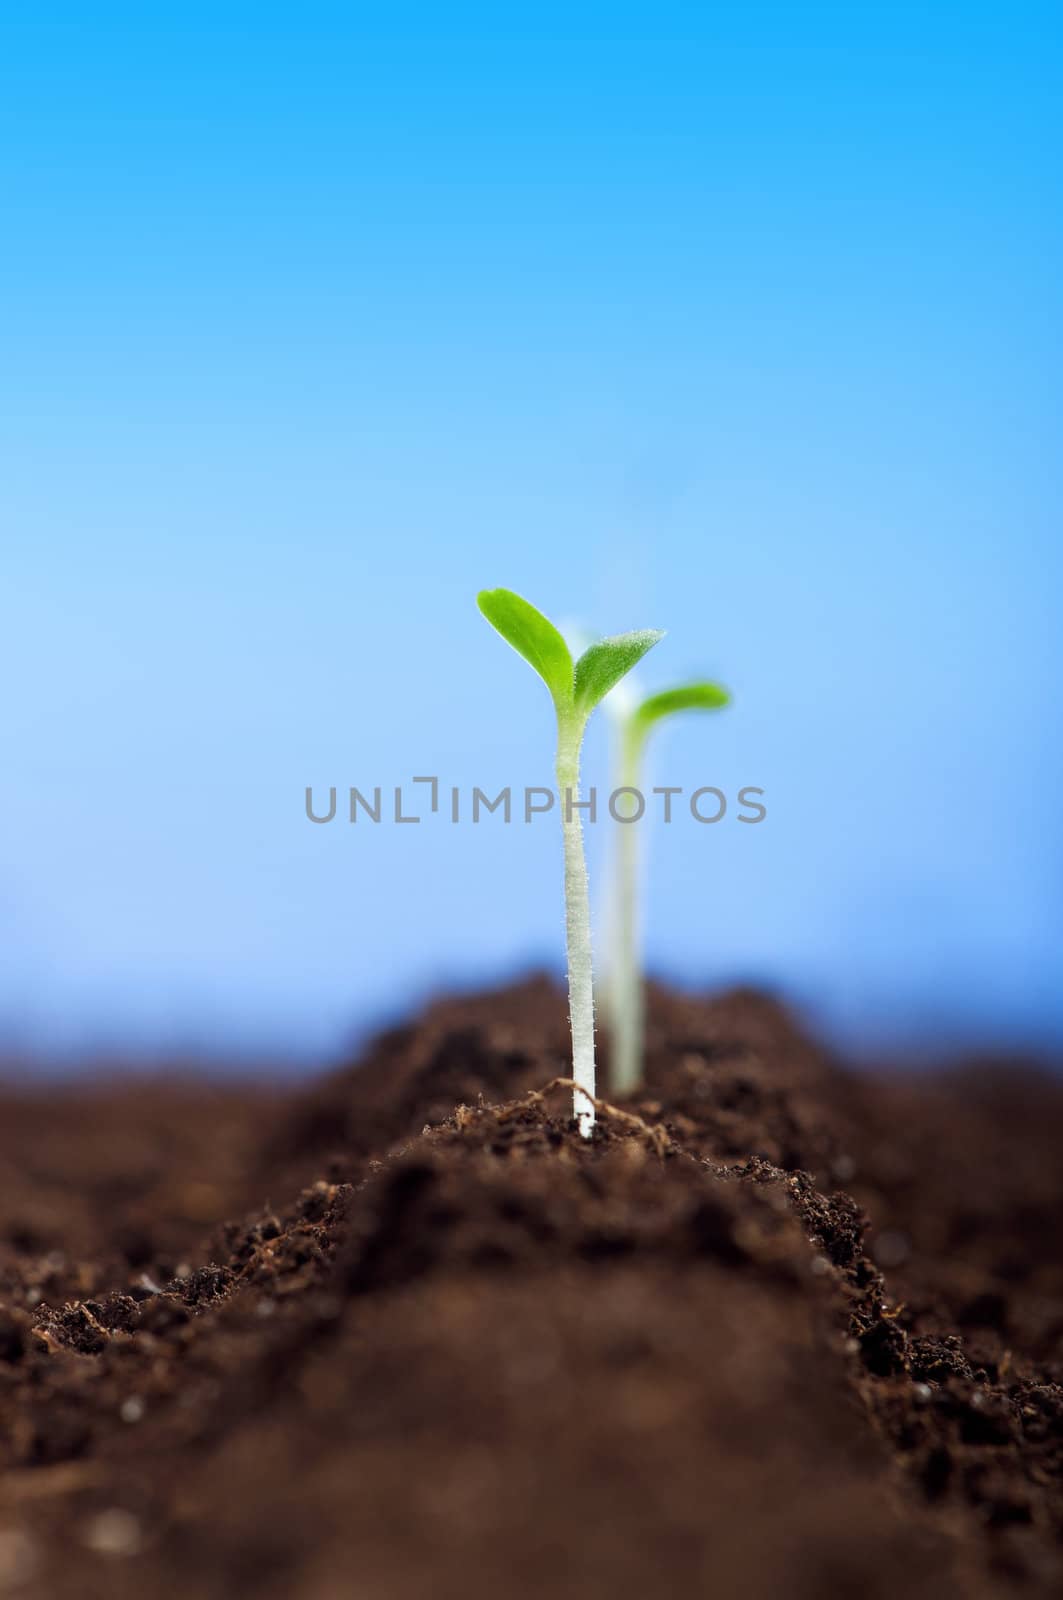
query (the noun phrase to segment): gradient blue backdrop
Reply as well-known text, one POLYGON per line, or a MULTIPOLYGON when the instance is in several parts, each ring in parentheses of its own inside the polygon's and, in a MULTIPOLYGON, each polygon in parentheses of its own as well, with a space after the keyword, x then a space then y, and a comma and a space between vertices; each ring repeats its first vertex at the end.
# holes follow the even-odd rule
MULTIPOLYGON (((47 1052, 103 1045, 316 1054, 435 984, 475 981, 560 955, 559 851, 554 827, 312 827, 303 816, 303 786, 388 783, 425 771, 462 784, 549 781, 549 711, 545 692, 475 614, 474 591, 500 582, 591 628, 668 627, 644 679, 654 687, 689 669, 718 671, 736 690, 734 714, 675 726, 656 746, 657 781, 763 785, 771 812, 763 827, 657 828, 647 934, 656 969, 699 985, 747 977, 778 983, 850 1044, 1063 1039, 1060 784, 1061 19, 1053 4, 617 6, 50 5, 0 7, 0 267, 5 763, 0 820, 0 1031, 9 1044, 47 1052)), ((588 776, 603 779, 601 734, 590 743, 588 776)))

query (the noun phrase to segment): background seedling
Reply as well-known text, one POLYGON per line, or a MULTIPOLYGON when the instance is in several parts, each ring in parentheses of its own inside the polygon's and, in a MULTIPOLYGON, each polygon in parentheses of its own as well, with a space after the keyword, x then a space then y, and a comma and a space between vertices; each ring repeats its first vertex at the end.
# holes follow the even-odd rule
MULTIPOLYGON (((633 820, 634 798, 629 810, 626 797, 616 800, 617 811, 628 819, 617 823, 611 899, 611 938, 606 1003, 612 1034, 612 1091, 618 1094, 632 1093, 641 1083, 644 1027, 644 982, 641 965, 639 901, 639 823, 633 820)), ((616 745, 616 786, 642 791, 644 750, 649 731, 664 719, 684 710, 718 710, 731 702, 729 692, 714 682, 697 681, 637 700, 628 695, 615 705, 616 745)))
MULTIPOLYGON (((574 1081, 592 1097, 596 1094, 593 987, 589 892, 579 806, 580 751, 587 722, 595 707, 662 636, 658 630, 641 630, 604 638, 587 647, 575 663, 566 642, 556 627, 527 601, 507 589, 493 589, 478 594, 479 609, 496 630, 542 677, 552 695, 557 723, 556 770, 563 834, 567 966, 574 1081)), ((593 1104, 574 1090, 573 1111, 581 1132, 588 1137, 595 1118, 593 1104)))

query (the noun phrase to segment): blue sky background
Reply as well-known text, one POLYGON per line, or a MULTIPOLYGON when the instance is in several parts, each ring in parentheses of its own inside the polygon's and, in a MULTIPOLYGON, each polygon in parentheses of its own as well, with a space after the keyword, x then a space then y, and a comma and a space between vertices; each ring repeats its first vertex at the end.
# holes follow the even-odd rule
MULTIPOLYGON (((654 830, 647 921, 653 968, 697 986, 751 977, 783 988, 837 1039, 861 1049, 1063 1041, 1060 679, 1063 22, 1050 4, 438 7, 48 5, 0 7, 0 412, 5 770, 0 799, 0 1036, 22 1050, 82 1053, 105 1046, 319 1057, 434 986, 476 982, 560 956, 560 851, 554 827, 312 827, 303 816, 303 786, 388 783, 432 770, 459 784, 550 781, 550 708, 545 692, 475 613, 478 587, 512 585, 552 614, 605 631, 652 624, 670 630, 644 672, 648 688, 694 670, 716 672, 735 688, 734 712, 667 729, 654 747, 657 782, 765 787, 768 822, 654 830)), ((589 741, 587 777, 606 781, 602 729, 589 741)))

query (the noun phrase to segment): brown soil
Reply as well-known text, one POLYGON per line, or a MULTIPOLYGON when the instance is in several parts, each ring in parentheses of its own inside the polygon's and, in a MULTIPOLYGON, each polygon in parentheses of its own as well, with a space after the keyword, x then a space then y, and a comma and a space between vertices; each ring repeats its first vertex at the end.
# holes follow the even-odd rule
POLYGON ((496 994, 444 1001, 376 1042, 360 1065, 286 1093, 151 1082, 0 1095, 0 1594, 56 1600, 343 1600, 508 1600, 697 1594, 758 1597, 1047 1596, 1063 1593, 1063 1082, 1005 1063, 919 1078, 848 1073, 814 1048, 770 1001, 745 993, 710 1003, 653 995, 649 1087, 624 1116, 605 1112, 590 1145, 573 1134, 565 1090, 535 1094, 566 1068, 564 1001, 544 979, 496 994))

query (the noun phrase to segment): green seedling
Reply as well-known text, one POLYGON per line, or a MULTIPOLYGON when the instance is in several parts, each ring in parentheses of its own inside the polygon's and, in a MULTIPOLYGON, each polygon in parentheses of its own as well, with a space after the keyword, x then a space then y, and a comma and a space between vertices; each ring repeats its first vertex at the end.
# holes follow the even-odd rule
POLYGON ((590 645, 574 663, 569 647, 556 627, 527 601, 503 588, 480 592, 478 607, 495 629, 541 675, 553 699, 557 725, 556 774, 561 810, 564 852, 564 884, 569 1002, 574 1080, 573 1109, 581 1134, 589 1137, 595 1118, 593 1103, 596 1087, 591 931, 588 881, 579 808, 580 753, 587 721, 596 706, 663 635, 656 630, 641 630, 604 638, 590 645))
MULTIPOLYGON (((619 1095, 632 1093, 643 1081, 644 983, 641 962, 638 892, 640 859, 638 828, 632 809, 618 825, 613 870, 610 959, 606 1001, 612 1036, 612 1091, 619 1095)), ((616 717, 616 789, 627 788, 642 794, 644 752, 649 732, 663 720, 679 712, 718 710, 730 703, 730 693, 716 683, 699 681, 664 691, 639 701, 620 702, 616 717)), ((638 803, 632 796, 632 808, 638 803)))

